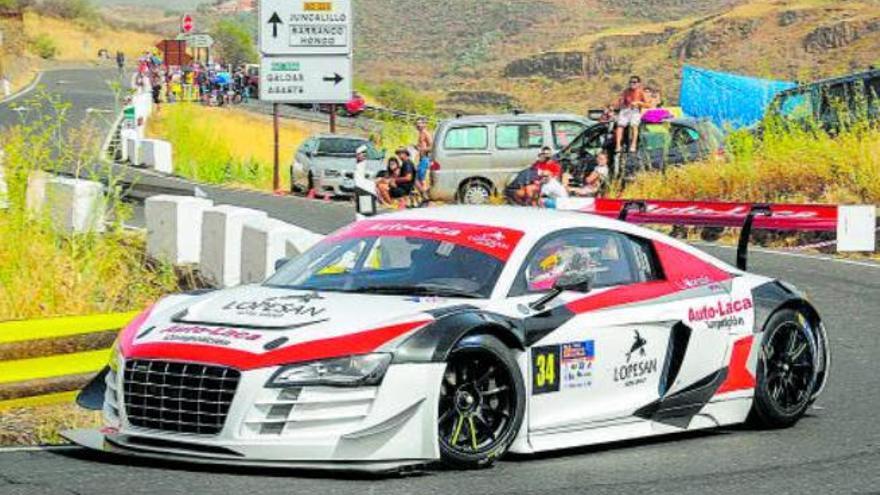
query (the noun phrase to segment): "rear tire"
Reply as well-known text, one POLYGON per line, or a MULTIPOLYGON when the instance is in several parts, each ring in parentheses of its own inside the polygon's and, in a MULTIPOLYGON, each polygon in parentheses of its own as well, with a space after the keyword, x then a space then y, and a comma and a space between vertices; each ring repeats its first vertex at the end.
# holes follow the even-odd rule
POLYGON ((770 428, 785 428, 794 425, 804 414, 812 401, 817 379, 817 360, 816 341, 810 326, 802 313, 789 309, 784 309, 773 314, 766 324, 756 371, 757 377, 754 402, 751 417, 758 425, 770 428))
POLYGON ((462 204, 471 205, 481 205, 488 204, 492 194, 492 187, 484 181, 480 179, 469 179, 459 188, 459 200, 462 204))
POLYGON ((475 469, 488 467, 506 452, 518 433, 523 421, 525 406, 525 386, 521 372, 509 348, 494 336, 482 335, 464 339, 450 352, 441 386, 438 422, 438 440, 442 461, 449 466, 462 469, 475 469))

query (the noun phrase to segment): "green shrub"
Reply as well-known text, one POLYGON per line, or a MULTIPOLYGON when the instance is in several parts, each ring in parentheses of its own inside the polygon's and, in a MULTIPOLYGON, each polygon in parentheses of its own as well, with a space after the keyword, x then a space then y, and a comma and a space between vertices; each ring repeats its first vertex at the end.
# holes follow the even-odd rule
POLYGON ((54 40, 47 34, 40 34, 31 40, 32 51, 41 58, 48 60, 52 59, 58 54, 58 48, 56 45, 54 40))

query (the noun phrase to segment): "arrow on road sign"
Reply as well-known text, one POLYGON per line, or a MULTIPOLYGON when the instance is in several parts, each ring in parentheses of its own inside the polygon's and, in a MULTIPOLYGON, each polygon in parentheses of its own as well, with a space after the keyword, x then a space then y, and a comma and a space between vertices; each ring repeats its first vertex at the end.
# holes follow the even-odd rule
POLYGON ((273 12, 273 14, 267 23, 272 24, 273 28, 273 38, 278 38, 278 24, 283 24, 283 22, 279 16, 277 12, 273 12))
POLYGON ((327 76, 322 79, 326 82, 334 82, 334 85, 338 85, 339 83, 343 81, 343 77, 337 73, 335 73, 334 76, 327 76))

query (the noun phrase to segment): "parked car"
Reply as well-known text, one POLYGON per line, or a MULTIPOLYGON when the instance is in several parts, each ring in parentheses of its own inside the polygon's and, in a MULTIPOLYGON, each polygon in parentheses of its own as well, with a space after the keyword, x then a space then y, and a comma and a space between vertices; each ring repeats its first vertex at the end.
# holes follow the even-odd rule
POLYGON ((291 179, 291 191, 296 192, 307 192, 313 189, 319 194, 330 194, 340 196, 350 196, 354 191, 355 150, 362 145, 368 146, 367 178, 374 178, 384 167, 384 151, 376 149, 370 141, 359 136, 337 135, 315 135, 304 142, 298 150, 290 169, 291 179))
POLYGON ((511 175, 532 163, 543 146, 550 146, 555 151, 563 149, 585 129, 595 123, 581 116, 566 114, 508 114, 495 115, 470 116, 441 122, 436 131, 433 158, 436 164, 432 177, 433 183, 431 190, 432 199, 447 201, 455 200, 467 204, 484 204, 497 191, 502 191, 511 175))
POLYGON ((817 124, 829 132, 836 132, 841 124, 841 111, 847 112, 852 116, 862 115, 876 121, 880 116, 880 69, 873 69, 866 71, 817 81, 784 91, 778 94, 771 105, 769 111, 782 116, 791 122, 808 126, 817 124))
POLYGON ((612 164, 612 175, 614 179, 628 178, 640 170, 662 170, 668 167, 705 159, 714 155, 724 156, 724 137, 722 132, 708 119, 678 118, 655 124, 641 124, 636 153, 623 153, 619 158, 614 155, 614 123, 599 123, 588 128, 556 156, 566 170, 576 177, 582 176, 584 171, 595 166, 597 154, 603 150, 608 153, 612 164))

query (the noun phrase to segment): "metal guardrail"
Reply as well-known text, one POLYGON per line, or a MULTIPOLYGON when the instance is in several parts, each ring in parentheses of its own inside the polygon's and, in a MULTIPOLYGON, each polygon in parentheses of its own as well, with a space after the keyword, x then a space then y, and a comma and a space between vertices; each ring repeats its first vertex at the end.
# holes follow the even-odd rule
MULTIPOLYGON (((0 361, 0 394, 5 397, 9 395, 6 391, 12 391, 13 397, 0 401, 0 410, 21 407, 69 402, 73 400, 86 377, 97 372, 105 366, 108 361, 110 349, 103 344, 96 349, 79 350, 74 352, 0 361), (41 381, 62 379, 67 377, 81 377, 77 380, 69 380, 60 385, 64 390, 54 389, 47 393, 29 394, 30 389, 41 389, 37 386, 41 381)), ((48 345, 50 349, 52 343, 61 339, 86 338, 90 335, 117 331, 135 317, 136 312, 74 317, 67 317, 20 321, 0 322, 0 352, 24 345, 48 345)))

